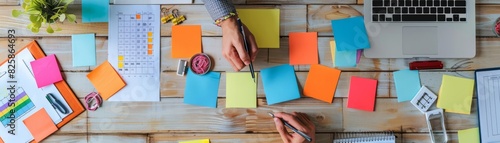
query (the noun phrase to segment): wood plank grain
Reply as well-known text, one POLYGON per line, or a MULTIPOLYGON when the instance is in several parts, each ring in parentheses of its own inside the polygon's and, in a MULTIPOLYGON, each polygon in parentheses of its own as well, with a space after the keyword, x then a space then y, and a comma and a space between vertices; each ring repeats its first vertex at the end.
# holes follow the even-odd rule
POLYGON ((138 134, 89 134, 88 137, 89 142, 94 143, 94 142, 97 143, 119 142, 126 143, 147 143, 148 141, 149 140, 147 135, 145 134, 142 135, 138 134))
POLYGON ((0 0, 0 6, 6 6, 19 5, 20 3, 20 1, 18 0, 0 0))
POLYGON ((51 135, 44 140, 43 139, 43 143, 59 143, 63 142, 70 143, 88 143, 87 139, 87 135, 85 134, 66 134, 56 133, 52 135, 51 135))
POLYGON ((208 108, 189 105, 184 104, 182 98, 162 98, 161 102, 106 102, 97 112, 89 112, 89 132, 94 133, 148 133, 187 132, 213 132, 236 133, 244 133, 249 132, 253 133, 270 132, 276 132, 274 122, 267 113, 271 111, 281 111, 290 112, 294 111, 307 113, 315 124, 318 132, 325 132, 340 131, 342 124, 342 100, 335 100, 333 104, 328 104, 315 100, 307 98, 270 106, 266 105, 266 101, 262 99, 257 100, 259 108, 255 109, 225 109, 225 99, 219 99, 218 104, 218 108, 208 108))
MULTIPOLYGON (((230 1, 234 4, 245 4, 246 0, 232 0, 230 1)), ((203 4, 203 0, 191 0, 193 1, 192 4, 203 4)), ((71 4, 81 4, 82 0, 76 0, 71 4)), ((114 0, 109 0, 110 5, 111 4, 114 4, 114 0)))
MULTIPOLYGON (((308 31, 316 31, 321 36, 333 36, 330 20, 338 19, 355 16, 359 16, 363 14, 363 5, 308 5, 308 31)), ((493 29, 493 24, 498 17, 500 17, 500 5, 476 5, 476 34, 478 37, 487 36, 494 36, 493 29)))
MULTIPOLYGON (((344 104, 343 108, 344 126, 345 131, 371 131, 396 130, 394 131, 402 130, 402 132, 424 132, 428 131, 427 124, 425 120, 425 116, 412 105, 408 102, 404 102, 398 103, 396 99, 385 99, 377 98, 375 108, 375 112, 368 112, 347 108, 347 104, 344 104), (369 122, 366 121, 369 117, 369 122)), ((446 128, 448 132, 455 132, 459 130, 470 128, 478 126, 477 115, 476 100, 474 99, 470 115, 465 115, 445 112, 445 118, 446 128)), ((345 98, 343 103, 347 103, 347 99, 345 98)))
MULTIPOLYGON (((431 141, 430 137, 428 133, 404 133, 403 136, 403 142, 408 143, 416 143, 427 142, 431 142, 431 141)), ((448 132, 448 143, 459 143, 458 138, 458 134, 456 133, 448 132)))
MULTIPOLYGON (((281 138, 278 133, 263 134, 251 133, 245 134, 154 134, 150 135, 150 143, 176 143, 179 141, 189 140, 206 139, 210 139, 210 143, 275 143, 282 142, 281 138)), ((333 139, 331 134, 319 133, 316 136, 316 143, 331 143, 333 139)))
MULTIPOLYGON (((87 120, 88 114, 87 116, 87 111, 84 112, 72 120, 67 124, 58 130, 56 133, 65 133, 63 134, 69 133, 73 134, 78 133, 86 133, 87 131, 87 127, 88 123, 87 120)), ((80 100, 81 104, 85 103, 84 100, 80 100)))
POLYGON ((356 0, 271 0, 247 0, 247 4, 295 4, 299 5, 316 4, 356 4, 356 0))

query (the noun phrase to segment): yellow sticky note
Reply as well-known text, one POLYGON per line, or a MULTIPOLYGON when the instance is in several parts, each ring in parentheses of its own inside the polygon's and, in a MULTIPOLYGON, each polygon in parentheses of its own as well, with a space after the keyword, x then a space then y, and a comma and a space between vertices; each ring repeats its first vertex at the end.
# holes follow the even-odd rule
POLYGON ((203 139, 199 140, 195 140, 183 141, 179 141, 179 143, 210 143, 210 140, 208 139, 203 139))
POLYGON ((480 142, 479 135, 479 129, 477 128, 470 128, 472 129, 460 130, 458 132, 459 143, 478 143, 480 142))
POLYGON ((443 75, 442 82, 438 96, 437 107, 445 109, 446 112, 450 112, 464 114, 470 114, 474 85, 474 80, 465 78, 458 77, 447 75, 443 75))
MULTIPOLYGON (((256 82, 252 79, 251 74, 250 72, 240 72, 238 73, 227 73, 226 76, 226 108, 256 108, 256 82)), ((257 73, 255 73, 255 79, 257 82, 257 73)))
POLYGON ((336 44, 335 41, 330 41, 331 54, 332 58, 333 67, 335 67, 335 58, 336 46, 335 48, 336 44))
POLYGON ((237 9, 238 15, 243 23, 247 26, 254 36, 257 42, 259 48, 280 48, 280 9, 237 9))

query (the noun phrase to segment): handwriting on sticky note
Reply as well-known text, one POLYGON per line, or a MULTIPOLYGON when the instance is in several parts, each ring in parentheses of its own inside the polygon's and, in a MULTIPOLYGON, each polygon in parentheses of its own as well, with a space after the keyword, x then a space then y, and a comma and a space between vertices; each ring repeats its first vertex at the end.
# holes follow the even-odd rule
POLYGON ((351 78, 349 91, 347 107, 350 108, 368 111, 374 111, 375 100, 376 98, 377 80, 359 77, 353 76, 351 78))
POLYGON ((31 62, 30 64, 31 64, 32 69, 38 88, 40 88, 63 80, 62 77, 60 70, 59 65, 54 54, 47 56, 31 62))
POLYGON ((186 81, 186 86, 184 92, 184 103, 194 105, 215 108, 217 107, 217 100, 220 78, 220 72, 209 72, 204 75, 198 75, 191 71, 193 70, 188 70, 186 81))
POLYGON ((40 142, 51 134, 57 131, 58 129, 44 108, 43 108, 38 111, 27 118, 23 121, 25 125, 28 129, 34 138, 35 142, 40 142))
POLYGON ((286 64, 285 65, 281 65, 264 69, 261 70, 261 76, 263 83, 264 89, 265 95, 266 93, 266 98, 268 105, 276 104, 300 98, 300 94, 299 92, 298 85, 293 66, 286 64))
POLYGON ((201 38, 201 26, 199 25, 179 25, 177 26, 172 26, 172 58, 190 58, 194 55, 202 52, 201 45, 202 47, 201 38))
POLYGON ((312 64, 318 64, 318 45, 317 32, 292 32, 290 33, 289 34, 289 53, 290 63, 291 65, 312 64))
POLYGON ((117 92, 123 88, 126 84, 125 82, 108 61, 106 61, 100 65, 87 75, 87 77, 91 82, 97 90, 104 100, 107 100, 117 92))
POLYGON ((465 78, 448 75, 443 75, 441 85, 438 96, 437 107, 445 109, 446 112, 450 112, 464 114, 470 114, 472 99, 474 88, 474 80, 465 78))
POLYGON ((309 96, 314 98, 325 102, 332 103, 335 92, 337 87, 338 81, 340 77, 341 71, 337 69, 331 68, 324 66, 316 64, 317 65, 312 65, 309 71, 304 88, 304 95, 309 96))
POLYGON ((280 48, 280 9, 237 9, 238 16, 241 20, 248 28, 254 36, 256 41, 259 48, 280 48))
POLYGON ((337 49, 337 51, 354 51, 360 49, 365 49, 370 48, 370 45, 363 18, 362 16, 358 16, 356 17, 348 18, 336 20, 331 21, 333 32, 335 38, 337 49))
MULTIPOLYGON (((247 72, 241 72, 237 73, 226 73, 226 108, 256 108, 257 101, 256 94, 257 94, 256 90, 256 84, 252 78, 251 73, 247 72)), ((258 77, 256 72, 254 77, 258 77)))
POLYGON ((73 65, 74 67, 85 66, 95 66, 96 64, 96 59, 95 34, 75 34, 77 35, 72 35, 72 55, 73 65))

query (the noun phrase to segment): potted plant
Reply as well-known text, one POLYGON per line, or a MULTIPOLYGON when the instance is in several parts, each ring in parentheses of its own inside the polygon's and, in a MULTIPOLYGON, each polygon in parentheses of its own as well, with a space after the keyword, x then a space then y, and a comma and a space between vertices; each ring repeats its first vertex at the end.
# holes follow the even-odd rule
POLYGON ((73 14, 66 13, 68 5, 74 1, 72 0, 24 0, 22 4, 22 10, 12 10, 12 17, 18 17, 23 14, 28 15, 31 23, 26 27, 34 33, 38 33, 41 26, 43 25, 47 25, 47 30, 46 28, 47 33, 54 33, 54 31, 59 31, 63 30, 56 23, 62 23, 66 20, 70 22, 76 22, 76 16, 73 14), (53 25, 57 25, 57 28, 53 29, 53 25))

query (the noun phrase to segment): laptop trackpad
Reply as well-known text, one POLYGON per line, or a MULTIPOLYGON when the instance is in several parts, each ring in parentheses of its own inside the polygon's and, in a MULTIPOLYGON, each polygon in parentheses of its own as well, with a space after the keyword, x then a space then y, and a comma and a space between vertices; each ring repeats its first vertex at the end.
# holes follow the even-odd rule
POLYGON ((429 26, 405 26, 407 27, 403 27, 403 34, 402 32, 403 40, 403 54, 406 55, 437 55, 438 53, 438 42, 437 27, 429 26))

